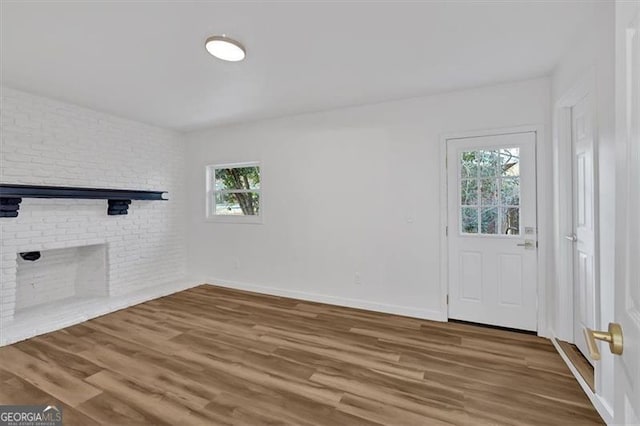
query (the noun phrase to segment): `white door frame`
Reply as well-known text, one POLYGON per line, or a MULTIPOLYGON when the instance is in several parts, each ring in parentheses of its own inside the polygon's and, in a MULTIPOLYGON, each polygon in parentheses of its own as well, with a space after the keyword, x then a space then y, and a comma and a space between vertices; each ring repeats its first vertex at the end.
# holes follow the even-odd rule
POLYGON ((441 212, 440 218, 441 232, 440 250, 441 256, 440 274, 441 280, 441 297, 440 306, 445 322, 449 319, 447 300, 449 291, 448 256, 448 237, 447 233, 448 217, 447 140, 455 139, 519 133, 534 132, 536 136, 535 146, 536 158, 536 205, 538 247, 537 254, 537 300, 537 333, 541 336, 549 337, 546 315, 546 293, 548 255, 552 252, 549 251, 547 234, 549 227, 549 219, 546 214, 551 207, 550 186, 551 182, 548 178, 552 173, 550 151, 546 148, 544 126, 540 125, 526 125, 502 128, 449 133, 440 136, 440 144, 441 166, 440 170, 441 192, 440 196, 441 212))
POLYGON ((553 330, 556 338, 573 343, 575 338, 582 338, 582 336, 574 336, 574 246, 572 242, 568 241, 563 237, 574 233, 573 200, 573 155, 571 121, 571 108, 586 96, 590 96, 592 110, 593 158, 593 192, 595 234, 594 239, 594 266, 595 318, 596 324, 600 324, 599 211, 598 137, 596 99, 596 86, 595 71, 592 69, 576 82, 554 105, 554 129, 553 134, 555 191, 554 196, 554 222, 553 243, 555 250, 556 265, 557 301, 555 308, 556 326, 553 330))

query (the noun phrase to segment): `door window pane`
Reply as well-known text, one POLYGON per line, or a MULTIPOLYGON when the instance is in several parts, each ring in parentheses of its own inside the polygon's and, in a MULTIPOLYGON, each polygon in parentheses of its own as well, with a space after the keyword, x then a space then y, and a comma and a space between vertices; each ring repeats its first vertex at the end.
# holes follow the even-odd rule
POLYGON ((460 154, 460 232, 468 234, 487 234, 520 235, 520 192, 519 147, 488 150, 465 151, 460 154))
POLYGON ((460 160, 461 170, 461 178, 476 178, 478 174, 478 168, 476 158, 476 151, 470 151, 468 152, 462 152, 460 160))
POLYGON ((501 214, 500 233, 507 235, 520 235, 519 218, 519 207, 501 207, 501 214))
POLYGON ((482 179, 481 184, 481 205, 494 205, 498 204, 498 179, 482 179))
POLYGON ((502 178, 501 199, 501 204, 507 206, 519 206, 520 189, 520 185, 519 176, 514 178, 502 178))
POLYGON ((461 225, 463 233, 470 233, 474 234, 478 233, 478 208, 464 207, 461 210, 461 225))
POLYGON ((499 157, 498 151, 487 151, 481 150, 476 152, 476 156, 478 159, 479 172, 481 177, 492 177, 498 175, 499 157))
POLYGON ((481 208, 481 234, 494 234, 498 233, 498 208, 481 208))
POLYGON ((500 150, 500 156, 502 176, 519 176, 519 148, 511 148, 509 149, 504 149, 500 150))
POLYGON ((478 179, 463 179, 461 182, 461 205, 477 205, 478 189, 478 179))

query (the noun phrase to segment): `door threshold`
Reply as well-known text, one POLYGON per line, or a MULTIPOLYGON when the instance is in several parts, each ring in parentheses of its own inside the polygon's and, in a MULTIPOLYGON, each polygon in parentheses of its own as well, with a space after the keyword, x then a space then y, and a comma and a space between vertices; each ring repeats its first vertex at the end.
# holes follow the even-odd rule
POLYGON ((576 345, 556 339, 558 345, 575 368, 592 391, 595 392, 594 368, 580 351, 576 345))
POLYGON ((494 325, 467 321, 455 319, 449 319, 448 322, 463 324, 481 327, 494 329, 512 332, 531 335, 538 336, 536 331, 525 330, 506 327, 494 325))

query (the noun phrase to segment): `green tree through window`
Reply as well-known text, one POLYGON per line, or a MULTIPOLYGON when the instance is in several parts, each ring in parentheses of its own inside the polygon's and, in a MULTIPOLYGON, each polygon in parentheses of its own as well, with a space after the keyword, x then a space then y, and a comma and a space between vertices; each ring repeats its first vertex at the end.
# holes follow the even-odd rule
POLYGON ((519 162, 519 148, 510 148, 506 149, 482 150, 461 152, 460 160, 460 210, 461 232, 471 234, 499 234, 516 235, 520 234, 519 215, 520 189, 519 162))
POLYGON ((214 184, 214 196, 215 215, 231 215, 256 216, 260 214, 260 170, 259 166, 250 166, 224 167, 215 167, 214 184))

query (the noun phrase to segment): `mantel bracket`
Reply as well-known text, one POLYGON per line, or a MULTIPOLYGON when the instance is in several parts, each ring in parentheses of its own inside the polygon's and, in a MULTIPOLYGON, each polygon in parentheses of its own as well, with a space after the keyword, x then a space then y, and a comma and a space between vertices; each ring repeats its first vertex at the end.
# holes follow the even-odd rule
POLYGON ((18 212, 22 198, 8 198, 0 197, 0 217, 18 217, 18 212))
POLYGON ((108 199, 108 215, 124 215, 128 214, 128 208, 131 203, 131 200, 118 200, 108 199))

